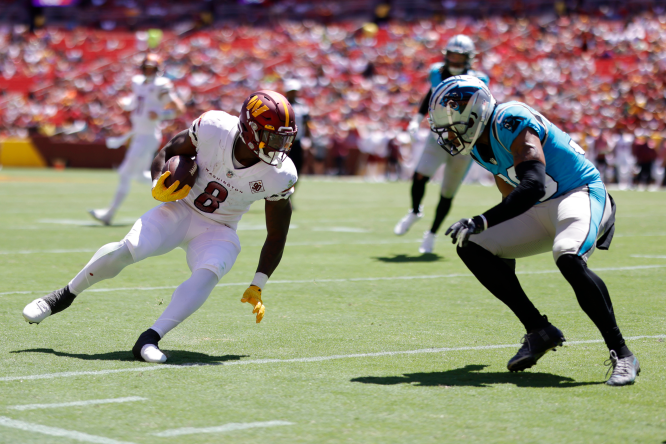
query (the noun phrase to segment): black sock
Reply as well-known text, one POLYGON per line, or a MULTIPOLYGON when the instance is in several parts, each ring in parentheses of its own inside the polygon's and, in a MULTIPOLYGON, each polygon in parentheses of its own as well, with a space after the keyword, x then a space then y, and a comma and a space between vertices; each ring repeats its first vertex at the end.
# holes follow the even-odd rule
POLYGON ((579 303, 583 310, 598 328, 610 350, 615 350, 619 358, 630 356, 631 352, 627 347, 620 331, 617 325, 609 293, 606 286, 602 280, 588 268, 586 263, 581 257, 571 254, 564 254, 557 261, 557 265, 563 275, 573 288, 579 303))
POLYGON ((64 310, 70 306, 76 297, 69 289, 69 284, 61 289, 57 290, 42 298, 45 300, 51 309, 51 314, 55 314, 60 312, 64 310))
POLYGON ((546 327, 549 323, 539 312, 525 294, 509 261, 499 258, 475 243, 469 242, 467 246, 457 248, 458 255, 477 278, 491 293, 510 308, 523 324, 528 332, 546 327))
POLYGON ((419 213, 419 208, 422 200, 425 194, 425 189, 427 184, 429 180, 429 177, 426 177, 418 173, 414 173, 412 186, 411 190, 412 204, 412 210, 415 214, 419 213))
POLYGON ((436 212, 435 218, 430 231, 433 233, 437 233, 442 223, 448 214, 451 207, 452 202, 452 198, 447 198, 440 195, 440 200, 437 207, 436 212))

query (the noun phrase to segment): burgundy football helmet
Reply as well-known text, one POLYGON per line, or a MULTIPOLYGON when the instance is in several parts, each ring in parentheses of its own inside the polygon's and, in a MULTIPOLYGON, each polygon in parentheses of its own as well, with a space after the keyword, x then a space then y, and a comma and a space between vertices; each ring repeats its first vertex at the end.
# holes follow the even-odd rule
POLYGON ((276 92, 268 90, 263 90, 252 93, 244 102, 240 114, 239 128, 241 137, 248 147, 263 161, 279 168, 288 154, 297 133, 293 108, 284 96, 276 92))

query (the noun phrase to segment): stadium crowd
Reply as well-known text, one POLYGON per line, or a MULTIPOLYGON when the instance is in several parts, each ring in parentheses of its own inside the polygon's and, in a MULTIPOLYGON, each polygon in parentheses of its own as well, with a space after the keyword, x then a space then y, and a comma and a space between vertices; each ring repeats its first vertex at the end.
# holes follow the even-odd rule
MULTIPOLYGON (((346 174, 353 171, 344 158, 356 146, 373 162, 401 162, 407 174, 414 157, 406 127, 429 85, 426 79, 428 65, 442 59, 440 51, 451 36, 462 33, 474 38, 479 53, 475 67, 490 74, 490 89, 499 101, 520 100, 540 110, 546 117, 574 136, 606 175, 606 181, 628 184, 637 165, 642 169, 641 180, 653 180, 646 170, 661 172, 666 161, 666 13, 643 12, 630 18, 580 15, 548 16, 529 19, 494 16, 483 19, 453 18, 407 22, 389 21, 380 25, 355 21, 336 22, 325 25, 317 21, 285 22, 262 25, 228 24, 179 36, 166 30, 155 50, 164 58, 164 74, 174 82, 187 107, 187 114, 167 124, 164 132, 167 137, 187 126, 193 119, 208 109, 221 109, 232 113, 250 91, 262 88, 282 91, 285 79, 298 79, 303 84, 299 97, 310 106, 312 141, 305 172, 346 174)), ((130 93, 130 81, 148 49, 151 37, 148 32, 66 30, 48 27, 31 32, 19 26, 0 29, 0 44, 8 50, 0 53, 0 75, 7 81, 31 81, 30 91, 14 93, 3 90, 0 97, 0 136, 25 135, 28 128, 68 140, 98 141, 129 131, 128 117, 116 101, 130 93)))

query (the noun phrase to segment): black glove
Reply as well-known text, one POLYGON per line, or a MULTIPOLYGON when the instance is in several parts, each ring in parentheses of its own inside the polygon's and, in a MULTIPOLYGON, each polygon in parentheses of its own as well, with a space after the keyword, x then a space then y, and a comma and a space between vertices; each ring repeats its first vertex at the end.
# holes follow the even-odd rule
POLYGON ((480 234, 485 228, 484 218, 481 216, 476 216, 471 219, 462 219, 450 226, 445 233, 445 235, 450 235, 452 239, 452 243, 457 244, 461 247, 466 247, 469 237, 473 234, 480 234))

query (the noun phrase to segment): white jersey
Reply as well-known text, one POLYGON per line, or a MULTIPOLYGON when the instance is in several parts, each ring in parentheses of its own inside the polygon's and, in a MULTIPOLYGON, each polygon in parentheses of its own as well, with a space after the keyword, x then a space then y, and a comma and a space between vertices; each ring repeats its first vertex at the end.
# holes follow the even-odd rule
POLYGON ((253 202, 263 199, 272 200, 287 199, 293 192, 297 177, 296 169, 291 159, 286 158, 280 168, 261 162, 246 168, 235 168, 232 159, 235 140, 239 137, 238 118, 221 111, 208 111, 195 120, 189 130, 190 139, 197 150, 196 162, 199 170, 195 183, 184 202, 205 217, 235 229, 243 214, 247 212, 253 202))
POLYGON ((130 117, 134 134, 155 134, 161 136, 161 131, 159 127, 160 120, 150 120, 149 115, 150 110, 159 114, 164 109, 165 105, 172 101, 173 85, 171 81, 164 77, 156 77, 151 81, 146 82, 146 77, 143 75, 137 75, 132 78, 133 102, 133 109, 130 117))

